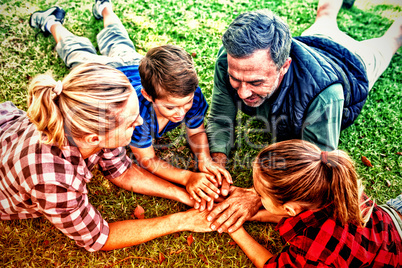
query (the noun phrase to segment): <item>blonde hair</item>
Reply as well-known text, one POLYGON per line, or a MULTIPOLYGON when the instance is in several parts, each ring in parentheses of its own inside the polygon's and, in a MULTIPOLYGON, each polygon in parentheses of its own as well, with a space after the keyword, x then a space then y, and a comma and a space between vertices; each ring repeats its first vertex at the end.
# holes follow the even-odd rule
POLYGON ((344 151, 338 150, 327 152, 327 158, 323 161, 321 158, 321 150, 315 145, 309 142, 300 140, 289 140, 269 145, 259 153, 254 164, 254 182, 262 186, 261 191, 272 199, 277 204, 282 205, 290 201, 296 202, 305 209, 318 209, 333 203, 333 216, 340 221, 343 225, 351 221, 362 228, 368 220, 372 208, 365 209, 364 203, 369 200, 362 201, 363 187, 355 170, 353 162, 349 156, 344 151))
POLYGON ((76 66, 64 79, 61 84, 55 81, 51 74, 44 74, 36 76, 28 87, 28 109, 27 114, 30 119, 36 126, 38 130, 47 137, 42 141, 47 144, 54 144, 61 148, 65 145, 66 138, 81 138, 88 134, 104 134, 112 130, 118 126, 122 119, 117 116, 126 103, 128 98, 133 91, 133 89, 127 77, 121 72, 114 68, 102 64, 94 63, 87 63, 76 66), (58 96, 54 91, 55 87, 60 87, 61 85, 62 89, 58 96))

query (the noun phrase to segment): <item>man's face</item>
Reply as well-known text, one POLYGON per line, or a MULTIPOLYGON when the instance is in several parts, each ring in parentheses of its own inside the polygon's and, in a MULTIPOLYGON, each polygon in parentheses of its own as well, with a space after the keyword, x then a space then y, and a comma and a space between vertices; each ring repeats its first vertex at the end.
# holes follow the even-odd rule
POLYGON ((278 87, 283 77, 287 70, 290 61, 287 61, 279 71, 270 56, 267 50, 256 50, 251 56, 244 58, 235 58, 227 54, 228 62, 228 71, 230 83, 234 89, 236 89, 239 96, 247 106, 254 107, 258 107, 267 99, 271 96, 278 87))

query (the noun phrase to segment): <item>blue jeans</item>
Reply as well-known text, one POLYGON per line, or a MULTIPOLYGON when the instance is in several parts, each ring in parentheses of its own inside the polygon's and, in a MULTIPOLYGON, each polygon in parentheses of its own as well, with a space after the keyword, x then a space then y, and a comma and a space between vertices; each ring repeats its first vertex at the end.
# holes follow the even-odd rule
POLYGON ((400 194, 400 195, 393 199, 388 200, 385 205, 380 205, 380 207, 390 215, 398 231, 400 236, 402 237, 402 221, 398 214, 397 215, 396 211, 400 213, 402 216, 402 194, 400 194))
POLYGON ((132 65, 138 65, 143 56, 136 51, 132 41, 131 41, 127 32, 123 25, 119 23, 109 25, 100 32, 97 36, 97 41, 101 55, 98 55, 95 48, 88 38, 71 35, 64 37, 56 46, 56 50, 58 54, 65 63, 67 67, 72 68, 78 64, 92 62, 101 63, 115 68, 132 65))

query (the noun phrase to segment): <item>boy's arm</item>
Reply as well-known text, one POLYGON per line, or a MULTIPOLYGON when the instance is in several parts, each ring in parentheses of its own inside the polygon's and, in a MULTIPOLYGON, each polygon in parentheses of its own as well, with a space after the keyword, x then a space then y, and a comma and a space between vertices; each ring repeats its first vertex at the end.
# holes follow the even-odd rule
MULTIPOLYGON (((151 173, 166 180, 186 186, 188 192, 199 204, 201 201, 200 197, 207 201, 215 198, 216 195, 219 194, 218 188, 213 184, 214 178, 212 175, 208 174, 192 172, 188 170, 180 169, 173 166, 156 156, 153 146, 146 148, 138 148, 130 146, 133 153, 140 165, 151 173), (194 190, 202 187, 202 191, 194 190)), ((205 206, 201 205, 201 210, 203 210, 205 206)), ((194 207, 198 208, 198 205, 194 207)))
POLYGON ((172 182, 183 185, 187 185, 186 184, 192 172, 187 170, 177 168, 171 165, 167 162, 159 158, 156 154, 153 146, 145 148, 137 148, 130 145, 131 151, 132 151, 140 166, 157 176, 172 182))
POLYGON ((185 189, 171 183, 154 175, 146 170, 134 164, 121 175, 113 179, 110 179, 110 181, 119 187, 127 190, 142 194, 161 197, 178 201, 190 206, 194 206, 194 200, 191 199, 190 196, 185 189))
POLYGON ((232 238, 240 247, 257 268, 263 267, 267 260, 274 256, 265 248, 256 241, 247 233, 243 227, 241 227, 235 232, 229 234, 232 238))
POLYGON ((224 178, 229 184, 233 183, 230 173, 223 167, 213 161, 210 154, 207 136, 206 131, 202 123, 198 128, 192 129, 187 127, 187 131, 188 141, 192 150, 196 156, 198 163, 199 170, 203 172, 213 174, 217 179, 220 186, 224 178))

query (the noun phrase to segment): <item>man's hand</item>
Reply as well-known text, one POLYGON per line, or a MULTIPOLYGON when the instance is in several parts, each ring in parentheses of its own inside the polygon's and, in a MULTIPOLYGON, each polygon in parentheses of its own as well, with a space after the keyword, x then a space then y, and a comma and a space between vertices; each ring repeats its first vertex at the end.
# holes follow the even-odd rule
MULTIPOLYGON (((227 156, 223 153, 212 153, 211 156, 213 161, 222 168, 225 168, 227 161, 227 156)), ((220 190, 221 195, 226 196, 228 195, 229 191, 230 185, 226 180, 222 180, 222 184, 220 190)), ((232 181, 233 183, 233 180, 232 181)))
POLYGON ((211 157, 213 161, 223 168, 225 168, 227 160, 227 156, 223 153, 211 153, 211 157))
POLYGON ((222 185, 222 180, 226 180, 227 184, 232 184, 233 182, 230 173, 223 167, 217 163, 215 162, 210 158, 204 158, 203 160, 199 161, 198 162, 198 167, 201 172, 208 173, 214 175, 217 180, 219 185, 222 185))
POLYGON ((226 231, 230 233, 235 231, 247 220, 248 220, 257 213, 262 204, 259 196, 254 189, 246 189, 232 186, 230 189, 230 194, 227 199, 220 203, 216 205, 212 211, 209 214, 207 218, 211 222, 211 229, 216 230, 220 233, 226 231))

